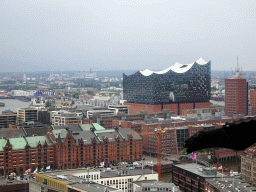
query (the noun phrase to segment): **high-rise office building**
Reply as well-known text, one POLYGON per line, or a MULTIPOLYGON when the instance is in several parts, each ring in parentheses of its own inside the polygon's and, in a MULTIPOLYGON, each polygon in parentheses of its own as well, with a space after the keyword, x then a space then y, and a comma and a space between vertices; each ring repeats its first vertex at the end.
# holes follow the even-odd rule
POLYGON ((248 113, 248 84, 246 81, 246 79, 242 74, 239 67, 237 61, 237 66, 235 75, 228 79, 225 79, 225 116, 242 115, 247 115, 248 113))
POLYGON ((256 89, 254 88, 255 89, 250 89, 249 93, 250 97, 250 105, 252 108, 251 115, 256 115, 256 89))
POLYGON ((128 76, 128 75, 123 74, 123 97, 129 109, 129 114, 137 113, 141 110, 146 110, 151 113, 160 111, 163 109, 168 109, 180 115, 184 109, 205 108, 211 107, 209 102, 211 95, 211 61, 206 62, 202 57, 195 62, 190 64, 182 64, 176 63, 172 66, 162 71, 155 72, 147 69, 143 71, 139 71, 134 74, 128 76))

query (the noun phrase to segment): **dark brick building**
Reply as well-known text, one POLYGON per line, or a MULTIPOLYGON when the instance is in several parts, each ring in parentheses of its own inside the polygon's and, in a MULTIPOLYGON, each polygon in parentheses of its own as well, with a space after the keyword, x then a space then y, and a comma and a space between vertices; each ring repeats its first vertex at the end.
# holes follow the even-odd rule
MULTIPOLYGON (((181 164, 173 165, 172 173, 173 179, 173 183, 178 186, 182 192, 200 192, 207 191, 209 191, 204 189, 209 188, 206 179, 209 178, 222 178, 222 173, 220 173, 214 168, 202 167, 201 165, 194 163, 190 163, 188 164, 181 164)), ((223 174, 223 178, 225 178, 230 177, 227 175, 223 174)))
POLYGON ((242 75, 238 67, 236 69, 236 74, 231 77, 232 78, 226 79, 225 80, 225 115, 227 116, 231 116, 240 114, 243 115, 247 115, 248 113, 248 83, 246 82, 246 78, 242 75))

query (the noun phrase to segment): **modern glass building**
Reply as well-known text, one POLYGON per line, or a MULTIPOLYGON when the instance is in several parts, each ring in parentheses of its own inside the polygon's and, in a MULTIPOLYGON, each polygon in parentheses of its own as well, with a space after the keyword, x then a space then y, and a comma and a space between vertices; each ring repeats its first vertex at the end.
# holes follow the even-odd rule
POLYGON ((162 71, 157 72, 151 71, 147 69, 143 71, 139 71, 134 74, 128 76, 128 75, 123 74, 123 98, 129 103, 152 104, 182 103, 190 103, 209 102, 211 95, 211 61, 206 62, 202 57, 195 62, 191 64, 182 64, 176 63, 172 66, 162 71))

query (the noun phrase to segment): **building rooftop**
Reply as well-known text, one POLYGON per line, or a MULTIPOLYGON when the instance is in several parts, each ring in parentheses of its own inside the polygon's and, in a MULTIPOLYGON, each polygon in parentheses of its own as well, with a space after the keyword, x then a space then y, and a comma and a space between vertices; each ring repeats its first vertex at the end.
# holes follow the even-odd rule
POLYGON ((39 110, 36 108, 19 108, 16 110, 39 110))
POLYGON ((190 64, 181 64, 177 62, 172 66, 164 70, 160 71, 157 72, 153 71, 147 69, 143 71, 140 71, 141 74, 145 76, 149 76, 154 73, 157 74, 164 74, 171 70, 177 73, 184 73, 186 72, 196 63, 200 65, 204 65, 208 63, 201 57, 195 62, 190 64))
POLYGON ((246 149, 245 152, 247 153, 251 153, 252 155, 256 155, 256 147, 250 147, 246 149))
POLYGON ((97 123, 92 123, 93 126, 97 131, 104 130, 106 129, 97 123))
POLYGON ((59 130, 63 129, 68 128, 72 131, 82 131, 82 129, 79 124, 73 124, 69 125, 65 125, 59 126, 54 126, 54 130, 59 130))
POLYGON ((47 130, 50 128, 44 127, 35 127, 31 126, 34 128, 22 128, 22 129, 27 137, 30 137, 34 135, 39 136, 45 136, 47 132, 47 130))
POLYGON ((11 138, 9 139, 10 143, 12 146, 12 150, 23 150, 25 147, 27 143, 25 139, 22 137, 18 138, 11 138))
POLYGON ((0 138, 4 138, 3 137, 7 139, 12 138, 18 138, 22 136, 25 136, 25 134, 23 130, 21 129, 12 129, 2 128, 4 129, 0 129, 0 138))
MULTIPOLYGON (((117 168, 119 169, 110 170, 106 170, 106 168, 104 172, 103 173, 103 168, 98 169, 101 170, 101 175, 100 173, 101 178, 120 177, 123 176, 131 175, 129 176, 137 175, 152 174, 152 170, 150 169, 140 169, 142 168, 134 169, 129 169, 125 167, 126 168, 121 169, 121 167, 117 168), (122 172, 123 171, 125 172, 122 172)), ((153 171, 153 174, 157 174, 157 172, 153 171)))
POLYGON ((161 181, 151 180, 144 180, 142 181, 135 181, 134 183, 140 186, 145 187, 167 187, 165 188, 172 186, 176 186, 172 183, 165 183, 161 181))
POLYGON ((204 174, 200 168, 209 168, 195 163, 188 163, 186 164, 175 164, 174 166, 178 167, 179 168, 183 169, 187 171, 200 176, 206 178, 222 178, 223 175, 223 178, 229 177, 231 177, 225 174, 219 173, 218 170, 216 175, 210 175, 204 174))
MULTIPOLYGON (((79 145, 79 140, 82 139, 85 146, 86 145, 90 145, 92 144, 92 140, 91 139, 95 138, 95 136, 92 131, 78 131, 74 133, 72 133, 73 138, 76 140, 76 144, 79 145)), ((101 142, 97 139, 96 138, 96 143, 98 144, 101 142)))
POLYGON ((131 129, 127 128, 125 129, 121 128, 117 129, 106 129, 98 124, 93 122, 91 127, 91 124, 86 125, 82 125, 83 129, 81 128, 79 124, 75 125, 60 126, 56 126, 55 125, 54 130, 52 130, 54 136, 57 140, 58 138, 62 141, 61 142, 65 139, 67 134, 67 130, 65 129, 61 129, 61 127, 65 127, 70 128, 71 132, 72 130, 72 135, 78 144, 79 140, 81 139, 83 140, 85 145, 87 145, 91 144, 93 138, 96 138, 96 142, 99 144, 101 142, 107 137, 109 140, 109 142, 115 142, 115 140, 118 136, 122 139, 128 141, 130 134, 133 138, 133 140, 141 140, 141 138, 139 134, 135 131, 131 129), (92 125, 96 129, 94 130, 89 129, 92 128, 92 125), (75 127, 79 130, 80 131, 76 131, 75 127), (55 127, 57 127, 57 129, 55 129, 55 127))
POLYGON ((104 191, 111 192, 120 192, 123 190, 118 189, 103 185, 95 183, 85 184, 75 183, 77 184, 73 184, 66 187, 72 188, 75 187, 73 188, 78 188, 78 189, 90 192, 106 192, 104 191))
POLYGON ((221 192, 239 191, 241 192, 252 191, 256 191, 256 187, 252 187, 251 185, 240 179, 238 178, 240 177, 226 177, 225 179, 224 177, 222 181, 222 178, 206 178, 206 182, 213 186, 221 192))
POLYGON ((92 127, 93 129, 93 125, 91 124, 79 124, 79 125, 83 131, 89 131, 92 127))
POLYGON ((48 146, 53 146, 53 144, 50 139, 46 136, 35 136, 31 137, 27 137, 25 138, 31 148, 36 148, 40 142, 41 146, 42 145, 46 144, 44 143, 46 142, 48 146))

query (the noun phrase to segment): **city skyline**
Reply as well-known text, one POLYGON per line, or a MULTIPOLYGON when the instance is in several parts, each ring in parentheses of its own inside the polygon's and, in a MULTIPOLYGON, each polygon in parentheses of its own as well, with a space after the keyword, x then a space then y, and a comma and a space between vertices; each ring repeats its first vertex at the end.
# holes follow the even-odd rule
POLYGON ((193 2, 189 1, 176 2, 156 0, 132 0, 128 1, 114 0, 105 1, 96 0, 92 1, 78 1, 74 2, 62 1, 63 3, 47 1, 42 2, 26 1, 13 2, 9 1, 1 1, 0 38, 0 65, 3 72, 20 72, 56 70, 64 70, 87 71, 92 67, 94 71, 109 70, 160 70, 168 68, 176 63, 189 64, 195 61, 201 56, 207 61, 211 61, 213 70, 230 71, 236 67, 236 57, 239 57, 239 66, 245 71, 250 71, 255 65, 255 58, 254 53, 256 49, 255 40, 255 23, 256 17, 254 13, 256 9, 255 3, 250 0, 241 2, 225 1, 206 2, 198 0, 193 2))

